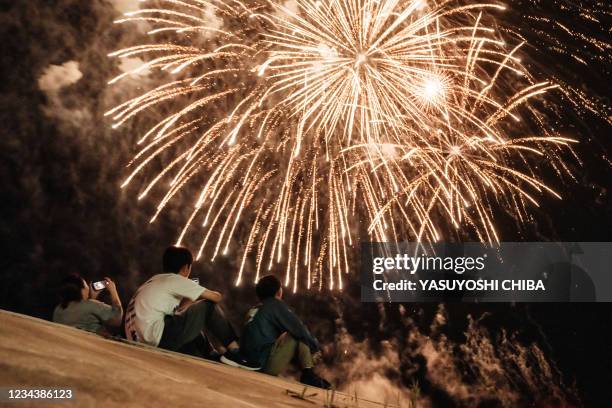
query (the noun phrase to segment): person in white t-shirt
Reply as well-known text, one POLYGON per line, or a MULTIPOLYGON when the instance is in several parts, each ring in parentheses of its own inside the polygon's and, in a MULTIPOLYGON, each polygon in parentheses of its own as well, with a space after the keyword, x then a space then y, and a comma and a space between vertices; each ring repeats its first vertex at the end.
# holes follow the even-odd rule
POLYGON ((235 332, 218 305, 222 298, 220 293, 206 288, 189 279, 193 260, 192 253, 186 248, 173 246, 166 249, 163 256, 163 273, 154 276, 146 282, 137 290, 128 306, 125 322, 126 335, 129 340, 141 342, 166 349, 201 356, 196 350, 200 350, 205 335, 209 333, 216 337, 228 351, 221 356, 221 361, 226 364, 252 370, 260 369, 259 364, 251 362, 244 358, 240 352, 235 332))

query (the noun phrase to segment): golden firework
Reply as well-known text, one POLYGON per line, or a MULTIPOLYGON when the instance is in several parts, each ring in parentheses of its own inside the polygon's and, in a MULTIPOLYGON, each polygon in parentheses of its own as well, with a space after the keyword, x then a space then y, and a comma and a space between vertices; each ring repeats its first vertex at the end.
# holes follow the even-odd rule
POLYGON ((528 204, 537 205, 537 196, 543 192, 559 196, 539 179, 530 166, 531 157, 545 156, 561 172, 560 149, 575 141, 553 133, 530 101, 558 87, 549 81, 535 81, 518 58, 523 42, 508 46, 496 29, 495 15, 505 8, 495 3, 456 5, 454 1, 428 2, 421 0, 292 0, 282 3, 271 1, 163 0, 128 14, 118 22, 142 21, 151 26, 152 43, 130 47, 110 54, 120 58, 144 58, 143 66, 112 79, 111 84, 138 71, 158 69, 166 73, 167 82, 108 111, 117 126, 166 104, 170 111, 140 139, 144 146, 134 159, 124 187, 162 156, 165 166, 143 187, 140 199, 166 179, 170 182, 152 220, 189 184, 198 190, 178 243, 182 242, 193 225, 201 224, 203 233, 197 255, 212 259, 241 247, 243 251, 236 284, 240 284, 249 268, 250 254, 254 254, 255 279, 278 264, 284 268, 285 284, 294 288, 326 285, 341 289, 358 241, 439 241, 449 229, 469 226, 482 241, 499 241, 495 226, 495 209, 500 206, 524 222, 528 204))

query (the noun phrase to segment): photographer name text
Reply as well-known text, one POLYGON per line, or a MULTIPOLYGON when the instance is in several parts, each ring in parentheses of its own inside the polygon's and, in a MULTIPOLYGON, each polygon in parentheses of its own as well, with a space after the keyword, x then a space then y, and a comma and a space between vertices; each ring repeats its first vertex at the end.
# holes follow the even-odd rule
POLYGON ((446 279, 442 278, 430 279, 389 279, 391 272, 401 273, 404 277, 412 276, 418 272, 445 273, 453 273, 457 275, 462 275, 466 272, 478 273, 485 270, 487 255, 476 257, 445 257, 421 255, 417 256, 412 256, 405 254, 399 254, 393 257, 373 257, 372 272, 376 277, 372 283, 374 290, 379 291, 498 291, 546 291, 544 280, 528 279, 501 279, 463 278, 446 279))
POLYGON ((515 280, 507 279, 503 280, 493 279, 441 279, 431 280, 427 279, 409 280, 404 279, 396 282, 386 282, 382 279, 375 279, 373 282, 373 288, 377 291, 415 291, 419 290, 426 291, 499 291, 500 289, 506 291, 546 291, 543 280, 529 280, 523 279, 515 280))

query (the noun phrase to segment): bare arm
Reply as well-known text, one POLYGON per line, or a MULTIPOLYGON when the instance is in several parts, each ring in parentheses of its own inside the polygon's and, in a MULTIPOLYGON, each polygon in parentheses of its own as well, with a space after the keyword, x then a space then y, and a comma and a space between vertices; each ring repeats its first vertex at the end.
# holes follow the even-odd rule
POLYGON ((176 309, 176 312, 174 312, 179 314, 183 312, 190 306, 195 302, 190 299, 184 296, 176 309))
MULTIPOLYGON (((218 292, 206 289, 200 296, 196 301, 201 300, 208 300, 217 303, 221 301, 222 295, 218 292)), ((176 313, 181 313, 191 306, 195 302, 188 298, 184 297, 181 301, 179 305, 176 310, 176 313)))
POLYGON ((222 297, 221 293, 211 290, 207 289, 203 291, 204 292, 200 295, 199 299, 202 299, 211 301, 215 303, 219 303, 222 299, 222 297))
POLYGON ((119 296, 117 292, 116 286, 114 282, 109 278, 105 277, 107 284, 107 288, 111 297, 111 303, 114 308, 119 310, 118 315, 112 318, 105 322, 107 324, 111 326, 115 326, 116 327, 121 325, 123 316, 123 310, 119 296))

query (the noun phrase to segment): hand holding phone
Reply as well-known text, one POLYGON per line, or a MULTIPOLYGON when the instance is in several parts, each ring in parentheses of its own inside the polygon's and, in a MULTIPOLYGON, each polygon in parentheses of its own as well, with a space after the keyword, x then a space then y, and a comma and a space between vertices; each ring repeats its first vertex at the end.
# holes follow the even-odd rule
POLYGON ((106 288, 107 284, 108 284, 106 280, 100 280, 102 281, 97 281, 92 283, 92 286, 95 291, 100 291, 106 288))

